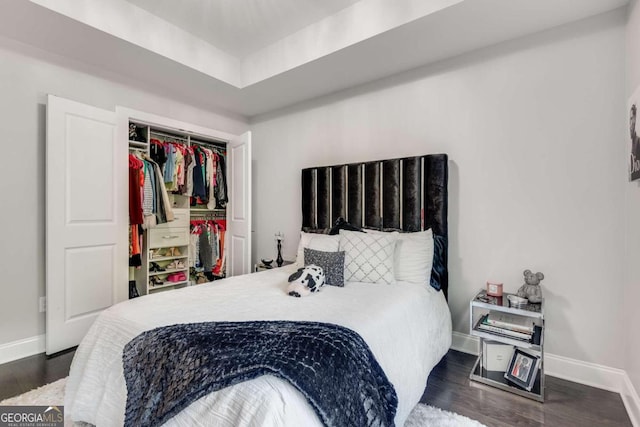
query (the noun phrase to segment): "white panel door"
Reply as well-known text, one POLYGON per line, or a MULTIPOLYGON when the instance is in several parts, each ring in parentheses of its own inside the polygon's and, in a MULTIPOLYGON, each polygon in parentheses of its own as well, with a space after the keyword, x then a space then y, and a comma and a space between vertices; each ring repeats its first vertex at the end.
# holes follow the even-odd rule
POLYGON ((233 276, 250 273, 251 255, 251 132, 247 132, 236 139, 232 139, 228 146, 228 161, 227 172, 229 193, 230 221, 225 239, 228 246, 228 255, 227 276, 233 276))
POLYGON ((47 110, 47 124, 46 269, 46 288, 47 302, 46 325, 46 354, 52 354, 78 345, 99 313, 122 298, 122 292, 118 287, 127 288, 128 220, 123 204, 128 205, 127 143, 117 144, 115 113, 61 98, 49 95, 47 110))

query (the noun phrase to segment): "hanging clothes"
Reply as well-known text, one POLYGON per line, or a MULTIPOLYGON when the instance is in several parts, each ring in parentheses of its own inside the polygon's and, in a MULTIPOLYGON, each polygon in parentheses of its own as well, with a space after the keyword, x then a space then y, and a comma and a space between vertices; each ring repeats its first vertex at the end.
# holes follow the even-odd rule
POLYGON ((226 204, 228 201, 226 177, 226 169, 224 156, 220 154, 218 161, 218 165, 216 171, 216 181, 215 192, 216 206, 221 209, 226 208, 226 204))
POLYGON ((219 231, 217 225, 214 225, 211 229, 210 238, 210 242, 212 246, 212 257, 214 261, 214 263, 216 262, 220 255, 219 246, 219 231))
POLYGON ((129 221, 130 225, 142 224, 144 222, 142 202, 143 194, 141 190, 144 179, 144 175, 142 171, 144 163, 134 155, 129 153, 129 221))
POLYGON ((212 270, 215 275, 221 276, 225 276, 225 262, 224 247, 226 228, 226 220, 219 220, 215 222, 218 229, 218 247, 219 255, 217 259, 216 264, 212 270))
POLYGON ((190 268, 195 268, 200 266, 196 260, 199 260, 199 234, 195 232, 196 226, 195 228, 192 224, 191 229, 189 243, 188 263, 190 268))
POLYGON ((153 173, 150 168, 149 163, 143 160, 144 183, 143 188, 143 215, 146 217, 153 214, 154 210, 155 201, 153 185, 152 180, 153 173))
POLYGON ((154 227, 158 224, 157 220, 158 198, 156 192, 156 174, 152 163, 147 159, 143 159, 145 176, 143 208, 144 214, 144 221, 143 228, 148 229, 154 227))
POLYGON ((167 160, 164 167, 163 173, 164 177, 164 181, 167 191, 170 191, 174 189, 174 178, 176 155, 176 147, 172 144, 164 144, 165 150, 167 156, 167 160))
POLYGON ((185 149, 185 176, 184 183, 183 187, 179 189, 181 194, 186 196, 191 197, 193 192, 193 172, 195 164, 192 148, 185 149))
POLYGON ((173 221, 174 217, 173 209, 168 196, 161 171, 159 165, 152 160, 148 159, 144 159, 149 172, 148 177, 152 186, 153 194, 152 200, 153 206, 152 214, 155 214, 155 224, 160 224, 173 221))
POLYGON ((206 227, 205 227, 199 237, 199 254, 200 260, 203 270, 208 272, 212 271, 213 267, 212 248, 209 240, 208 231, 206 227))
POLYGON ((157 198, 155 188, 156 190, 156 176, 153 164, 149 161, 145 159, 145 180, 148 176, 150 182, 152 191, 153 191, 152 198, 152 214, 155 214, 157 212, 159 203, 157 198))
POLYGON ((185 147, 182 145, 176 145, 176 168, 174 176, 175 190, 179 193, 180 187, 184 186, 184 181, 185 175, 184 171, 185 163, 185 147))
POLYGON ((163 217, 163 221, 160 221, 160 217, 158 214, 158 223, 164 223, 173 221, 175 217, 173 211, 164 182, 163 177, 161 173, 160 169, 156 164, 155 168, 156 174, 156 184, 158 196, 158 200, 160 203, 160 207, 158 211, 162 211, 163 217))
POLYGON ((208 191, 208 198, 207 209, 215 209, 216 205, 215 199, 216 177, 216 163, 215 155, 212 150, 207 150, 207 183, 209 188, 208 191))
POLYGON ((151 159, 162 169, 164 165, 167 160, 164 144, 160 141, 156 139, 151 139, 150 152, 151 159))
MULTIPOLYGON (((203 165, 203 161, 207 161, 199 147, 194 148, 195 166, 193 172, 193 199, 198 198, 202 200, 206 198, 207 192, 206 194, 205 175, 203 165)), ((196 205, 196 200, 192 200, 192 205, 196 205)))
POLYGON ((219 278, 224 276, 224 228, 225 221, 201 220, 191 220, 190 231, 191 231, 189 243, 190 267, 194 268, 195 272, 203 272, 208 275, 209 279, 212 281, 215 275, 219 278))

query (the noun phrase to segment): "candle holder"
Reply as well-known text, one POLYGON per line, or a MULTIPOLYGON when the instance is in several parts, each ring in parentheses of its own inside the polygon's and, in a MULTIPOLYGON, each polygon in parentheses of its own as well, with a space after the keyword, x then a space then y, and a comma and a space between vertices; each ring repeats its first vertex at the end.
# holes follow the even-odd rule
POLYGON ((277 254, 276 263, 278 267, 281 267, 284 262, 281 251, 282 249, 282 242, 284 238, 284 235, 280 232, 279 232, 275 234, 275 236, 277 243, 277 254))

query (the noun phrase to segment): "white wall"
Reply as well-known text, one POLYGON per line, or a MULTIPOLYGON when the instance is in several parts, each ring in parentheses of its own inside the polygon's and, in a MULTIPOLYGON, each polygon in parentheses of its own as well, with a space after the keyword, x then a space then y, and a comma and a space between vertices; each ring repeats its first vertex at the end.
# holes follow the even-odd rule
MULTIPOLYGON (((50 93, 111 110, 120 105, 169 117, 235 134, 243 133, 248 127, 244 120, 222 116, 184 103, 161 88, 154 88, 160 95, 134 88, 149 86, 142 82, 136 82, 60 58, 10 40, 0 38, 0 130, 2 152, 0 221, 2 233, 0 242, 0 344, 44 334, 44 314, 38 312, 38 297, 45 294, 44 272, 45 194, 45 114, 46 95, 50 93)), ((87 153, 87 161, 92 161, 91 153, 87 153)))
POLYGON ((252 120, 254 147, 254 259, 275 255, 274 232, 285 232, 284 258, 294 257, 301 222, 300 195, 300 168, 442 152, 450 154, 449 212, 450 252, 450 304, 455 330, 468 333, 468 301, 488 278, 504 280, 507 291, 515 291, 522 282, 522 271, 527 268, 546 273, 543 285, 548 311, 548 352, 613 367, 623 367, 622 345, 625 333, 613 325, 620 325, 623 275, 620 263, 624 253, 623 214, 625 170, 623 137, 620 117, 624 117, 624 11, 618 11, 540 34, 507 43, 310 102, 252 120))
MULTIPOLYGON (((626 240, 625 263, 625 280, 626 288, 624 296, 625 305, 624 316, 624 325, 640 325, 640 314, 636 302, 640 300, 640 181, 630 183, 626 181, 622 184, 625 190, 625 232, 626 240)), ((633 0, 629 6, 629 14, 626 37, 627 45, 627 83, 625 101, 640 85, 640 4, 637 0, 633 0)), ((626 347, 625 351, 626 363, 625 368, 636 390, 640 392, 640 334, 634 329, 625 337, 626 347)), ((626 162, 629 155, 625 150, 624 161, 626 162)), ((627 141, 628 133, 626 133, 625 141, 627 141)))
MULTIPOLYGON (((547 277, 543 283, 548 303, 548 351, 559 355, 627 369, 636 389, 640 389, 640 342, 610 325, 640 322, 640 314, 630 299, 640 297, 640 228, 636 219, 640 211, 640 186, 626 182, 626 145, 626 129, 619 117, 626 117, 624 100, 640 82, 640 8, 636 0, 632 2, 627 33, 628 79, 624 86, 624 16, 617 12, 457 58, 323 98, 254 120, 254 259, 275 255, 274 232, 285 232, 285 259, 294 257, 300 223, 300 171, 303 167, 440 152, 450 154, 450 303, 456 331, 467 332, 468 300, 488 277, 503 279, 510 291, 521 284, 521 270, 528 268, 543 271, 547 277), (621 294, 628 303, 619 311, 621 294), (619 263, 626 256, 624 273, 619 263)), ((178 98, 171 92, 63 59, 0 37, 0 133, 3 137, 3 169, 0 253, 0 291, 0 344, 44 333, 44 315, 38 312, 37 297, 44 295, 44 211, 45 102, 47 92, 108 109, 122 105, 237 134, 248 129, 243 119, 210 112, 178 98)))

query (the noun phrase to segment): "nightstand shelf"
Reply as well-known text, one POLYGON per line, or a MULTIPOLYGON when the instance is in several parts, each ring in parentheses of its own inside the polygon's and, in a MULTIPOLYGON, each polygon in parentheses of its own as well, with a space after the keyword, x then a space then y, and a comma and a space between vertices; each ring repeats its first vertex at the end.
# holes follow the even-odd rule
POLYGON ((508 306, 508 294, 504 293, 503 297, 492 297, 486 295, 486 291, 482 290, 470 301, 470 334, 479 338, 480 342, 480 353, 470 374, 471 380, 495 387, 540 402, 544 401, 545 378, 544 373, 544 301, 539 304, 529 304, 525 307, 519 309, 508 306), (530 391, 504 378, 509 362, 505 359, 499 359, 503 362, 498 364, 501 370, 488 370, 486 365, 492 363, 489 367, 494 368, 496 364, 486 352, 487 344, 501 346, 507 349, 511 346, 515 349, 521 350, 533 357, 539 357, 540 361, 532 387, 530 391), (502 334, 480 329, 486 315, 493 313, 504 313, 508 315, 515 315, 517 319, 527 318, 534 325, 535 333, 531 340, 524 340, 507 336, 508 329, 502 334))
POLYGON ((504 378, 504 372, 490 371, 482 368, 481 358, 478 358, 471 373, 471 379, 475 381, 524 397, 543 402, 544 400, 543 395, 540 391, 542 386, 541 376, 542 369, 538 369, 538 371, 534 385, 530 392, 512 384, 504 378))
POLYGON ((528 317, 541 319, 545 316, 542 308, 542 304, 528 304, 526 309, 520 309, 507 306, 507 299, 508 293, 505 293, 503 297, 493 297, 487 296, 492 302, 484 302, 477 299, 480 296, 486 296, 486 291, 481 291, 474 299, 472 302, 473 307, 484 308, 492 311, 496 311, 519 315, 528 317))
POLYGON ((533 343, 516 339, 513 339, 488 332, 480 331, 474 328, 473 332, 471 334, 472 336, 476 336, 485 340, 497 341, 517 347, 531 350, 537 352, 542 352, 542 347, 533 343))

